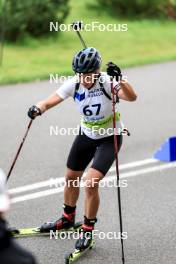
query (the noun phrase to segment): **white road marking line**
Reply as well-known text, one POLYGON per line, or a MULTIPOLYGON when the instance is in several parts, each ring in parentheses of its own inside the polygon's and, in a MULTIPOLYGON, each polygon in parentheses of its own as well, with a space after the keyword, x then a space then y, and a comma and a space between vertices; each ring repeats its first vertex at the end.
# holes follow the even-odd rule
POLYGON ((36 199, 38 198, 47 196, 62 192, 63 192, 64 188, 63 187, 61 188, 56 188, 42 191, 38 192, 25 195, 17 197, 11 199, 11 203, 16 203, 29 200, 36 199))
POLYGON ((38 189, 43 187, 52 186, 55 184, 59 184, 58 185, 63 183, 64 181, 64 177, 60 177, 62 178, 56 178, 54 179, 52 178, 46 181, 43 181, 28 185, 26 185, 19 187, 11 189, 9 191, 10 194, 15 194, 28 191, 38 189))
MULTIPOLYGON (((123 164, 119 165, 119 169, 122 170, 124 169, 137 167, 145 165, 160 162, 156 159, 144 159, 146 160, 141 160, 128 163, 127 164, 123 164)), ((113 167, 108 171, 111 172, 115 170, 115 166, 113 167)))
MULTIPOLYGON (((176 167, 176 162, 172 162, 172 163, 156 166, 149 168, 142 169, 130 172, 120 174, 120 178, 128 178, 140 175, 163 170, 172 168, 176 167)), ((16 197, 11 200, 11 203, 16 203, 25 201, 51 195, 58 193, 63 192, 63 187, 59 188, 55 188, 38 192, 22 196, 16 197)), ((114 180, 116 177, 116 175, 115 175, 107 177, 102 181, 107 182, 114 180)))
MULTIPOLYGON (((122 173, 120 176, 120 178, 127 178, 134 177, 139 175, 146 174, 151 172, 152 174, 152 172, 161 171, 166 169, 175 168, 176 166, 176 162, 171 162, 173 163, 165 164, 161 165, 148 168, 138 170, 125 173, 122 173)), ((108 181, 112 180, 117 176, 112 175, 107 178, 108 181)), ((104 180, 106 180, 105 178, 104 180)))
MULTIPOLYGON (((19 187, 11 189, 9 191, 10 194, 16 194, 20 193, 37 189, 49 186, 53 186, 55 184, 59 184, 57 185, 64 183, 64 177, 60 177, 62 178, 56 178, 54 179, 52 178, 46 181, 43 181, 32 184, 26 185, 19 187)), ((128 163, 124 164, 121 164, 119 167, 120 170, 122 170, 130 168, 138 167, 143 165, 150 164, 158 162, 158 160, 154 159, 144 159, 146 160, 141 160, 128 163)), ((115 167, 113 167, 108 171, 110 172, 115 171, 115 167)))

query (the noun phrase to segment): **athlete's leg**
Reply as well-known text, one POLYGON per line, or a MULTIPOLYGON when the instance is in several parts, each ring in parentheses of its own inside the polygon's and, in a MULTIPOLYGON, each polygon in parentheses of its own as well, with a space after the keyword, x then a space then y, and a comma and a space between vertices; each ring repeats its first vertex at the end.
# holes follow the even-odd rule
POLYGON ((79 196, 79 183, 83 173, 83 171, 74 171, 68 168, 67 168, 65 180, 66 180, 66 182, 64 190, 64 204, 69 205, 67 206, 75 207, 79 196))
MULTIPOLYGON (((97 148, 94 156, 93 163, 86 176, 85 183, 85 212, 84 223, 82 226, 80 238, 76 242, 75 247, 78 249, 86 248, 91 245, 92 237, 92 231, 94 230, 94 226, 97 220, 96 217, 98 210, 100 201, 99 196, 98 189, 100 180, 105 176, 112 164, 115 158, 114 151, 114 141, 113 136, 100 140, 97 144, 97 148)), ((122 142, 122 137, 118 136, 118 140, 119 150, 122 142)))
POLYGON ((76 203, 78 199, 79 193, 79 181, 85 169, 93 157, 96 149, 95 141, 93 141, 84 135, 78 135, 75 139, 72 146, 68 157, 67 164, 66 181, 64 193, 64 211, 61 218, 51 223, 47 223, 41 226, 42 231, 45 232, 51 230, 59 230, 65 228, 69 228, 74 226, 75 221, 76 207, 76 203))
MULTIPOLYGON (((100 201, 99 200, 99 191, 98 193, 99 182, 106 174, 112 165, 114 161, 115 158, 114 153, 114 141, 113 136, 102 140, 102 141, 96 151, 94 157, 93 163, 86 176, 86 184, 85 191, 86 195, 85 200, 85 215, 88 219, 92 219, 96 218, 97 213, 99 206, 100 201), (91 184, 88 183, 90 182, 91 184)), ((122 136, 118 136, 118 149, 120 150, 122 143, 122 136)))
POLYGON ((99 182, 104 176, 101 172, 93 168, 89 168, 89 169, 86 176, 85 187, 85 216, 89 219, 95 219, 96 217, 99 206, 100 201, 99 196, 99 182))

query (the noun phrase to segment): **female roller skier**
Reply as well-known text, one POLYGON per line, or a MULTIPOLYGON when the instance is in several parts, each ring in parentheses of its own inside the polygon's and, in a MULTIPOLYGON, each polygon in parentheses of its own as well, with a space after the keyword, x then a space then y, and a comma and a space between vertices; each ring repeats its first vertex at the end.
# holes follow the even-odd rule
MULTIPOLYGON (((64 191, 64 210, 61 218, 53 222, 46 223, 41 226, 42 231, 68 229, 74 226, 75 222, 76 206, 79 195, 79 187, 74 184, 74 180, 80 180, 88 164, 92 161, 91 165, 87 172, 85 180, 85 189, 85 197, 84 220, 81 230, 81 236, 76 242, 75 249, 83 249, 88 248, 92 240, 92 232, 97 219, 97 213, 99 206, 99 182, 104 178, 114 161, 115 157, 114 151, 113 120, 111 93, 111 76, 115 76, 115 81, 113 81, 113 86, 116 93, 117 103, 120 99, 128 101, 135 101, 137 96, 132 87, 127 81, 122 80, 121 70, 118 66, 111 64, 107 69, 107 73, 100 71, 102 60, 100 54, 94 47, 89 47, 81 50, 74 56, 72 66, 75 76, 64 83, 56 92, 46 99, 31 107, 28 112, 28 116, 33 119, 37 116, 42 114, 46 111, 69 97, 73 98, 77 106, 81 116, 80 134, 76 136, 67 159, 67 169, 65 177, 66 183, 64 191)), ((122 142, 122 134, 118 132, 123 130, 119 112, 116 109, 116 120, 118 147, 120 149, 122 142)))

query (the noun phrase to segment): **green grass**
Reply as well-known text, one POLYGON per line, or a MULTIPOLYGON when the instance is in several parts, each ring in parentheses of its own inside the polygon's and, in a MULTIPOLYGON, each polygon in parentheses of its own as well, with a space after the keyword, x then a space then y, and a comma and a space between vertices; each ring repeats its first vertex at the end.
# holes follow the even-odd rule
MULTIPOLYGON (((155 20, 128 20, 112 17, 103 10, 100 9, 87 7, 87 3, 95 2, 95 0, 76 0, 78 1, 70 0, 71 12, 65 23, 70 23, 76 20, 83 20, 85 24, 95 20, 105 24, 111 23, 115 24, 122 23, 128 23, 128 32, 101 32, 97 30, 93 32, 83 32, 83 35, 88 45, 97 47, 103 56, 103 66, 104 70, 107 62, 111 60, 119 64, 122 68, 126 67, 139 65, 176 59, 176 22, 163 20, 159 21, 155 20)), ((80 43, 74 32, 61 32, 57 38, 42 39, 38 40, 32 39, 26 39, 23 43, 17 44, 5 44, 3 67, 0 68, 0 84, 15 83, 36 80, 48 79, 50 73, 62 75, 68 75, 72 74, 71 65, 72 58, 75 52, 82 48, 80 43)))

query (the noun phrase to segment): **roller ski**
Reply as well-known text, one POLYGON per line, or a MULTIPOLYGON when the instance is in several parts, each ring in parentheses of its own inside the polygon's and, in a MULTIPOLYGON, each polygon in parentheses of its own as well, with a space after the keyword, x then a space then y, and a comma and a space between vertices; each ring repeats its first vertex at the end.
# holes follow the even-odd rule
POLYGON ((81 227, 81 224, 83 223, 79 222, 75 223, 75 213, 69 214, 63 213, 62 217, 56 221, 52 222, 48 222, 39 227, 29 228, 15 229, 17 228, 10 228, 9 231, 10 231, 12 236, 18 238, 22 237, 39 236, 51 235, 50 234, 51 231, 59 233, 64 232, 74 232, 78 231, 81 227))
POLYGON ((80 258, 87 252, 94 247, 95 243, 93 236, 94 223, 95 223, 96 219, 93 220, 93 225, 89 226, 83 224, 80 230, 79 238, 76 242, 75 245, 75 249, 73 252, 66 254, 65 259, 65 264, 70 264, 75 262, 80 258))

